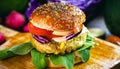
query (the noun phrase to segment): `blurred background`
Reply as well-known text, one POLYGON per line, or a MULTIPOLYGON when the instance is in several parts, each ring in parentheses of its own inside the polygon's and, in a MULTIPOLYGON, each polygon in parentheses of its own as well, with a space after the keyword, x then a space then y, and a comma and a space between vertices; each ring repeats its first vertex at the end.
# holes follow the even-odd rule
MULTIPOLYGON (((3 25, 12 29, 22 32, 29 32, 27 25, 30 16, 33 10, 37 7, 49 2, 61 2, 70 4, 74 5, 78 7, 84 11, 86 15, 86 22, 84 23, 88 28, 90 32, 91 32, 93 36, 109 41, 118 45, 120 45, 120 0, 16 0, 1 0, 0 3, 0 25, 3 25)), ((4 34, 0 33, 0 38, 4 36, 4 34)), ((1 40, 0 42, 2 42, 1 40)))

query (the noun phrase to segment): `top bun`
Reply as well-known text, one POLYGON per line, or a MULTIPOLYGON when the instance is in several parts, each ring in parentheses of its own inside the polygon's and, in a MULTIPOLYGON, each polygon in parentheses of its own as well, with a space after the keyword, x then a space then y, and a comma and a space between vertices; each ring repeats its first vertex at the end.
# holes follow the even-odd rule
POLYGON ((80 24, 84 23, 86 18, 85 19, 85 15, 82 10, 81 11, 78 7, 68 4, 55 2, 53 3, 50 2, 48 3, 36 8, 31 15, 30 20, 31 23, 35 26, 39 28, 48 29, 46 30, 61 31, 67 31, 71 30, 75 27, 79 26, 80 24))

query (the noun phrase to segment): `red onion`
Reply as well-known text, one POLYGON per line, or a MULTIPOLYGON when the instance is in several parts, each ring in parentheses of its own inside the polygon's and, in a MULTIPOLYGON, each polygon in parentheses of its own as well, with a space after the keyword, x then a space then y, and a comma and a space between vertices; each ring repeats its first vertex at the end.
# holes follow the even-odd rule
POLYGON ((67 36, 66 37, 67 40, 69 40, 75 37, 81 33, 81 31, 76 34, 71 34, 67 36))
POLYGON ((50 41, 40 36, 34 35, 33 34, 33 38, 34 38, 41 43, 44 44, 50 41))
POLYGON ((73 38, 74 36, 75 38, 75 34, 71 34, 65 37, 67 38, 65 39, 69 40, 73 38))

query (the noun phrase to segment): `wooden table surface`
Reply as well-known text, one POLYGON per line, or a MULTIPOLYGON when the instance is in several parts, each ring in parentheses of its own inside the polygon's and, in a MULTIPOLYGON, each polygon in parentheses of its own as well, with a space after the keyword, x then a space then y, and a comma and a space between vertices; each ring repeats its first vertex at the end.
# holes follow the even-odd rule
MULTIPOLYGON (((109 69, 120 63, 120 46, 115 45, 106 41, 96 38, 95 37, 95 42, 98 42, 99 44, 99 46, 95 46, 95 47, 91 49, 91 53, 90 60, 88 62, 84 63, 80 63, 75 65, 73 69, 109 69)), ((4 60, 0 60, 0 69, 35 69, 34 65, 32 63, 31 56, 30 52, 29 54, 22 56, 17 56, 4 60)), ((0 46, 0 50, 2 50, 13 46, 14 45, 21 43, 23 43, 29 41, 30 41, 29 35, 31 34, 27 33, 20 33, 16 31, 11 30, 12 29, 7 29, 7 28, 0 25, 0 32, 4 33, 6 37, 7 41, 3 44, 0 46), (5 32, 6 30, 9 32, 5 32), (11 34, 10 31, 12 32, 11 34), (5 31, 3 31, 4 29, 5 31)), ((49 69, 66 69, 64 68, 46 68, 49 69)), ((118 68, 113 68, 116 69, 120 69, 118 68)))

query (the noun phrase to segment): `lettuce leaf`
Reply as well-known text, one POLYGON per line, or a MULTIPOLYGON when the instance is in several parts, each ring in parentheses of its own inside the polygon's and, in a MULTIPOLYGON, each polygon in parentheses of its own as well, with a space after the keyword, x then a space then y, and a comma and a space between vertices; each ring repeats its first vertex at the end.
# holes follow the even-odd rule
POLYGON ((78 51, 78 52, 80 56, 82 61, 85 62, 89 60, 90 56, 90 48, 87 48, 87 49, 80 51, 78 51))
POLYGON ((72 69, 74 65, 74 54, 72 53, 68 54, 60 55, 52 55, 51 54, 50 59, 55 66, 64 66, 68 69, 72 69))
POLYGON ((29 53, 33 48, 32 44, 30 42, 26 42, 26 43, 19 44, 12 47, 8 49, 2 50, 0 50, 0 60, 6 59, 7 58, 12 57, 16 55, 25 55, 29 53))
POLYGON ((89 60, 90 56, 90 50, 93 46, 94 47, 95 42, 94 44, 93 39, 95 38, 91 37, 93 36, 87 35, 86 41, 81 48, 80 47, 77 51, 79 54, 83 62, 87 62, 89 60))
POLYGON ((29 53, 33 48, 32 44, 30 42, 26 42, 28 43, 19 44, 15 46, 14 46, 7 51, 9 51, 17 55, 25 55, 29 53))
POLYGON ((11 57, 15 56, 15 54, 9 51, 8 50, 8 49, 4 50, 0 50, 0 60, 6 59, 11 57))
POLYGON ((94 38, 89 34, 88 33, 86 40, 87 41, 93 41, 94 38))
POLYGON ((36 50, 37 49, 32 49, 32 61, 36 68, 37 69, 44 69, 46 66, 45 55, 47 54, 43 54, 36 50))

